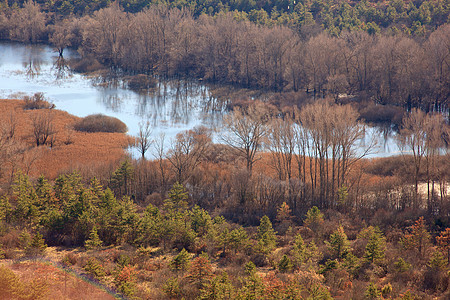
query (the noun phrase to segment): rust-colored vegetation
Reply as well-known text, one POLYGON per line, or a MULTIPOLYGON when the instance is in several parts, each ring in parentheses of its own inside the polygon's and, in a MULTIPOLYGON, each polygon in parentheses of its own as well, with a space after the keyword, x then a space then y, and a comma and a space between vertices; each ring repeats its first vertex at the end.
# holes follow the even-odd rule
POLYGON ((78 122, 74 125, 74 129, 78 131, 91 133, 96 132, 121 133, 124 133, 128 131, 126 124, 116 118, 99 114, 94 114, 83 118, 78 122))
POLYGON ((107 300, 117 299, 92 283, 77 277, 55 266, 48 262, 34 261, 23 261, 25 262, 7 263, 0 264, 0 277, 2 280, 0 291, 0 299, 60 299, 107 300))
MULTIPOLYGON (((36 281, 40 294, 50 298, 72 297, 72 288, 89 290, 74 279, 61 279, 60 271, 47 264, 48 272, 26 261, 39 258, 64 265, 72 271, 97 281, 122 295, 139 299, 210 299, 222 294, 227 299, 371 299, 406 299, 436 296, 447 299, 450 293, 449 278, 448 213, 450 205, 447 189, 449 174, 449 155, 436 151, 447 134, 439 116, 424 117, 421 112, 414 111, 404 118, 412 125, 401 130, 404 146, 408 148, 408 137, 421 135, 421 127, 437 139, 422 140, 428 152, 422 157, 404 155, 400 157, 368 159, 359 157, 352 152, 363 128, 353 107, 322 101, 306 106, 300 111, 294 109, 280 118, 274 109, 257 102, 236 107, 225 122, 230 135, 223 136, 224 144, 214 144, 207 128, 196 128, 181 133, 167 144, 152 138, 148 124, 142 123, 134 144, 142 154, 139 159, 120 160, 128 138, 122 134, 76 132, 71 127, 81 119, 53 109, 24 110, 22 101, 2 101, 2 172, 5 183, 0 200, 0 259, 12 260, 8 267, 18 274, 26 267, 50 282, 36 281), (152 146, 154 161, 144 154, 152 146), (39 176, 47 170, 51 181, 39 176), (67 172, 74 169, 82 170, 81 174, 67 172), (64 174, 52 180, 59 172, 64 174)), ((97 291, 93 289, 91 299, 95 299, 97 291)))
POLYGON ((25 173, 33 177, 43 175, 50 179, 56 178, 59 174, 78 169, 93 169, 114 163, 121 159, 125 154, 125 150, 132 141, 124 133, 115 133, 97 132, 93 133, 81 132, 74 130, 74 124, 81 122, 79 118, 60 110, 47 108, 41 109, 25 110, 27 102, 20 100, 0 100, 0 120, 7 120, 3 125, 5 131, 12 131, 10 150, 19 155, 12 155, 3 168, 1 180, 7 180, 16 170, 21 169, 25 173), (42 145, 36 146, 36 139, 35 132, 41 121, 49 124, 49 128, 44 126, 43 133, 47 130, 48 136, 42 145))

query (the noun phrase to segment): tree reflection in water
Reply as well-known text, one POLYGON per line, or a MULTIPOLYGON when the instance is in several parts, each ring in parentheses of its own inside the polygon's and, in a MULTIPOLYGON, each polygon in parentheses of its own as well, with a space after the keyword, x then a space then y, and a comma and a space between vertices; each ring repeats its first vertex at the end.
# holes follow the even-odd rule
MULTIPOLYGON (((157 80, 154 88, 137 92, 127 89, 127 83, 119 70, 105 71, 102 76, 93 77, 72 72, 68 66, 67 62, 79 56, 76 52, 68 50, 64 52, 65 56, 61 58, 50 47, 42 45, 26 46, 22 44, 10 43, 0 43, 0 96, 17 98, 18 93, 30 95, 40 91, 59 108, 79 116, 100 113, 117 117, 126 123, 129 129, 129 134, 134 135, 138 132, 138 123, 147 120, 152 124, 154 135, 165 133, 168 140, 180 132, 201 125, 211 128, 221 127, 222 118, 230 99, 264 98, 264 94, 257 94, 247 93, 241 89, 235 89, 225 86, 204 84, 200 82, 180 79, 162 80, 157 80)), ((362 143, 370 143, 372 135, 380 138, 380 149, 376 156, 386 156, 390 154, 397 154, 399 150, 391 133, 391 128, 383 128, 380 133, 374 128, 368 128, 366 138, 362 143)))
POLYGON ((41 53, 41 49, 33 47, 28 53, 27 51, 25 56, 24 54, 23 65, 24 71, 26 75, 27 78, 32 78, 37 77, 39 74, 40 76, 42 60, 41 58, 42 54, 41 53))
POLYGON ((62 80, 70 77, 72 74, 71 70, 67 62, 64 57, 61 55, 59 56, 58 56, 54 62, 52 69, 52 73, 54 74, 56 80, 62 80))

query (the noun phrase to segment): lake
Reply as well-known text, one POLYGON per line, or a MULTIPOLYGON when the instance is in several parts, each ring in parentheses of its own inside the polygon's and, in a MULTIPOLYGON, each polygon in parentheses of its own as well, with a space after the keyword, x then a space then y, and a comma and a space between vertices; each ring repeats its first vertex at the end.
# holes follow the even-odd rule
MULTIPOLYGON (((134 135, 138 132, 140 122, 150 121, 153 129, 152 136, 157 137, 163 132, 168 140, 175 137, 177 133, 201 125, 211 128, 220 128, 223 116, 225 112, 226 102, 220 101, 211 95, 208 86, 194 81, 177 80, 167 81, 159 81, 156 87, 146 94, 138 93, 128 89, 120 81, 116 84, 105 84, 92 77, 72 72, 69 68, 58 59, 58 53, 46 45, 27 45, 16 43, 0 42, 0 98, 18 98, 40 92, 59 109, 80 117, 99 113, 119 118, 129 127, 129 134, 134 135)), ((399 150, 390 132, 383 136, 378 128, 368 128, 365 140, 360 141, 362 146, 374 137, 380 137, 377 150, 369 156, 386 156, 398 154, 399 150)), ((77 52, 66 49, 63 56, 67 60, 78 57, 77 52)))

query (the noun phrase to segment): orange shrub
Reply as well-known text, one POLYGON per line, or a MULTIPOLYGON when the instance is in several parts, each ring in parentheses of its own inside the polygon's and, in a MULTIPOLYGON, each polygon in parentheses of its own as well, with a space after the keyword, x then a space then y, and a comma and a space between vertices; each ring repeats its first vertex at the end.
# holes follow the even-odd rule
POLYGON ((54 104, 50 104, 49 102, 44 99, 43 93, 36 93, 31 97, 27 96, 23 97, 25 102, 24 109, 28 110, 37 109, 49 109, 54 108, 54 104))
POLYGON ((80 121, 74 125, 75 130, 85 132, 106 132, 113 133, 115 132, 120 133, 124 133, 128 131, 126 124, 114 117, 107 116, 100 114, 93 114, 95 115, 90 115, 84 118, 80 121))

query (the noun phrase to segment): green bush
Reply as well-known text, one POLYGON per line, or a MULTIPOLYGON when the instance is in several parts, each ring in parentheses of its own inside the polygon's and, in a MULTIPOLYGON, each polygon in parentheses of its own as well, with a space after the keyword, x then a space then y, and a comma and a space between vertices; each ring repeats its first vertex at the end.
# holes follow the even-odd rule
POLYGON ((281 273, 284 273, 292 271, 293 265, 291 261, 287 256, 288 255, 283 255, 283 256, 278 265, 278 268, 281 273))
POLYGON ((135 291, 136 284, 135 283, 135 276, 136 274, 135 267, 127 266, 125 266, 121 271, 117 272, 117 273, 114 279, 114 283, 118 291, 127 296, 131 296, 134 295, 135 291))
POLYGON ((90 258, 84 267, 84 270, 95 277, 95 278, 99 279, 107 275, 103 267, 100 262, 95 258, 90 258))
POLYGON ((188 252, 183 248, 177 256, 175 256, 171 263, 172 268, 175 270, 185 270, 188 268, 190 261, 190 256, 188 252))
POLYGON ((29 256, 34 256, 43 255, 47 247, 44 240, 42 235, 40 233, 36 233, 30 243, 25 249, 25 253, 29 256))
POLYGON ((256 265, 251 261, 249 261, 244 267, 245 272, 247 275, 251 275, 255 273, 256 271, 256 265))
POLYGON ((165 294, 169 297, 177 297, 180 293, 180 289, 178 280, 174 277, 168 279, 166 283, 163 285, 162 289, 165 294))
POLYGON ((365 298, 368 299, 380 299, 382 295, 380 291, 376 285, 371 282, 368 286, 365 292, 365 298))
POLYGON ((89 237, 90 238, 85 241, 85 248, 88 250, 93 250, 97 249, 101 247, 103 242, 100 239, 97 232, 97 228, 94 226, 91 231, 89 237))

